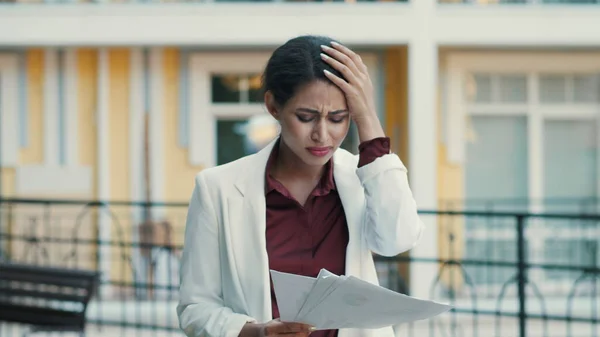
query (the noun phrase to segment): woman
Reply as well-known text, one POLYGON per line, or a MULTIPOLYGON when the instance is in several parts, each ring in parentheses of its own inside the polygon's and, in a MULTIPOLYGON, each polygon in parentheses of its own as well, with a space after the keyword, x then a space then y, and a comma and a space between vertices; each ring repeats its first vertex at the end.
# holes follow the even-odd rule
POLYGON ((272 54, 263 76, 265 107, 281 126, 280 137, 259 152, 221 166, 204 170, 197 175, 188 213, 181 270, 180 301, 177 310, 181 327, 188 336, 232 337, 287 336, 352 337, 357 336, 392 337, 392 329, 366 330, 316 331, 304 324, 278 321, 278 309, 270 280, 269 269, 315 277, 322 267, 336 274, 352 275, 376 284, 378 280, 371 252, 386 256, 393 256, 412 248, 421 236, 422 226, 408 182, 406 169, 397 155, 390 153, 389 142, 377 117, 372 86, 366 67, 357 54, 326 37, 301 36, 285 43, 272 54), (351 119, 356 123, 360 140, 359 155, 355 156, 339 147, 347 134, 351 119))

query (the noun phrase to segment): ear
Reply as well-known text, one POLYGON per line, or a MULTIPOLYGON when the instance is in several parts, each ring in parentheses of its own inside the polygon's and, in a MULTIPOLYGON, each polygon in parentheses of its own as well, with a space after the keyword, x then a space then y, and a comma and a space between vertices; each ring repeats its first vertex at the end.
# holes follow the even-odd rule
POLYGON ((264 95, 264 99, 265 105, 269 113, 278 121, 280 116, 278 107, 276 103, 273 95, 271 91, 267 91, 264 95))

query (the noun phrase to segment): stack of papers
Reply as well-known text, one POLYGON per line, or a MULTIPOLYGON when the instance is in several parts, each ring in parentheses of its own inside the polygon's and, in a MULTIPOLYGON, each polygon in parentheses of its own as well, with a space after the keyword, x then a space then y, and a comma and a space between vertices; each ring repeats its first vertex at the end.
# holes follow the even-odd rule
POLYGON ((319 330, 351 328, 372 329, 381 328, 433 317, 450 310, 450 306, 432 301, 419 299, 401 294, 367 282, 352 276, 338 276, 322 268, 318 276, 314 278, 270 270, 272 279, 281 321, 306 323, 313 326, 319 330))

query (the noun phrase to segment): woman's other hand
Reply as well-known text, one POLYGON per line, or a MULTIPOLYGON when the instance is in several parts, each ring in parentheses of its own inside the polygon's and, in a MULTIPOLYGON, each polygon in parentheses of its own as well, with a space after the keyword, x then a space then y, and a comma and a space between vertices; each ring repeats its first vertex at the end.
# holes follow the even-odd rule
POLYGON ((315 329, 311 326, 306 324, 294 322, 283 322, 278 319, 273 320, 263 324, 259 324, 249 323, 245 325, 240 334, 240 337, 275 337, 279 336, 284 337, 308 337, 315 329))
POLYGON ((293 322, 281 322, 278 318, 265 324, 261 328, 261 332, 260 337, 272 337, 281 335, 285 335, 287 337, 305 337, 315 330, 312 326, 306 324, 293 322))

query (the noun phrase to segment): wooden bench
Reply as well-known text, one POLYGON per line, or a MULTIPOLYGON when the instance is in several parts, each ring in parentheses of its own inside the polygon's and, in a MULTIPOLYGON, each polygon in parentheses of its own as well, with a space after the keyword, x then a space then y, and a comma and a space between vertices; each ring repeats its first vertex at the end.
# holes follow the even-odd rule
POLYGON ((27 325, 31 327, 30 333, 42 331, 53 332, 77 332, 83 337, 85 330, 87 305, 98 288, 99 278, 99 272, 78 270, 0 262, 0 321, 27 325))

